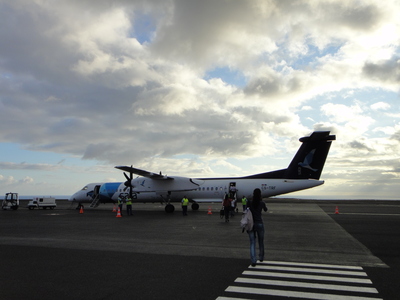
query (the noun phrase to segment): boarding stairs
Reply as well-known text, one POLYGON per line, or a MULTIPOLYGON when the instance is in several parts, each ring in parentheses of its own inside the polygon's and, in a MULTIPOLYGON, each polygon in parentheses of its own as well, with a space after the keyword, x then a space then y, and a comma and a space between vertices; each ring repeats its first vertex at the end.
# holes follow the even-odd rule
POLYGON ((96 194, 93 198, 93 199, 89 207, 92 208, 97 208, 95 207, 99 206, 100 202, 100 199, 99 194, 96 194))

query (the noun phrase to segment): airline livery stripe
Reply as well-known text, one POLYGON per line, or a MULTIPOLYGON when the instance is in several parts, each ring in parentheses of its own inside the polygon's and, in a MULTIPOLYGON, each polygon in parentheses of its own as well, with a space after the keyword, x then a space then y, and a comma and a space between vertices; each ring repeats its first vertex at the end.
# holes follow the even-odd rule
POLYGON ((240 283, 258 284, 263 285, 271 285, 289 287, 311 288, 314 289, 334 290, 341 291, 360 292, 367 293, 378 293, 378 291, 374 288, 367 287, 347 286, 342 285, 322 284, 302 282, 296 282, 276 280, 255 279, 253 278, 242 278, 240 277, 235 280, 235 282, 240 283))
POLYGON ((368 298, 360 296, 339 295, 318 293, 302 292, 289 291, 269 289, 261 289, 255 288, 239 287, 231 286, 226 289, 227 292, 231 292, 262 295, 269 296, 295 297, 300 298, 314 299, 327 300, 358 300, 365 299, 376 300, 381 298, 368 298))
POLYGON ((290 262, 276 261, 267 261, 258 263, 260 265, 266 264, 269 265, 287 265, 294 266, 313 267, 325 268, 338 269, 342 269, 359 270, 363 270, 363 268, 359 266, 355 266, 335 265, 326 264, 306 263, 290 262))
POLYGON ((340 282, 355 283, 368 284, 372 284, 371 280, 368 279, 356 278, 334 277, 330 276, 317 276, 313 275, 297 274, 282 273, 268 272, 248 271, 245 271, 244 270, 243 275, 258 276, 266 276, 270 277, 289 278, 299 279, 316 280, 320 280, 329 281, 340 282))
POLYGON ((258 265, 256 269, 269 270, 287 271, 296 272, 310 273, 329 274, 345 275, 354 276, 361 276, 365 277, 367 276, 365 272, 348 271, 334 270, 323 269, 311 268, 307 268, 287 267, 274 266, 262 265, 258 265))

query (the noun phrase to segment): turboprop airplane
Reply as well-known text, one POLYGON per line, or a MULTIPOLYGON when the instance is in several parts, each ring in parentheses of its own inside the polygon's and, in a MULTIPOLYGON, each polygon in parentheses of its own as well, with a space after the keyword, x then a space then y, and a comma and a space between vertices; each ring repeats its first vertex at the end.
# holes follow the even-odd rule
POLYGON ((226 193, 231 193, 233 197, 237 196, 251 198, 254 188, 261 188, 263 198, 284 194, 315 187, 323 184, 324 180, 319 180, 332 142, 337 137, 328 131, 315 131, 310 136, 300 138, 301 146, 287 168, 243 177, 207 178, 194 178, 175 176, 168 176, 139 169, 128 166, 115 166, 124 172, 126 182, 91 183, 70 197, 70 201, 98 203, 117 202, 118 197, 125 197, 130 196, 133 202, 160 202, 165 203, 165 212, 174 212, 174 207, 170 202, 180 202, 185 195, 192 203, 192 210, 198 210, 199 203, 210 202, 221 202, 226 193), (134 179, 133 174, 140 175, 134 179))

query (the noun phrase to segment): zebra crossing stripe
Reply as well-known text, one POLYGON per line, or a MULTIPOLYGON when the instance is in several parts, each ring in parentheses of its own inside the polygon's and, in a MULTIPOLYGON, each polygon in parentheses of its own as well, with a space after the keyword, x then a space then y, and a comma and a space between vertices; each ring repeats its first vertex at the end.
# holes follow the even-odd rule
POLYGON ((362 300, 360 299, 379 300, 377 299, 383 300, 380 298, 372 298, 368 297, 343 295, 327 294, 317 293, 303 292, 289 291, 269 289, 265 289, 242 287, 231 286, 226 289, 227 292, 245 293, 248 294, 254 294, 268 296, 273 296, 292 297, 312 299, 329 300, 362 300))
POLYGON ((235 282, 240 283, 258 284, 267 285, 271 285, 289 287, 298 287, 303 288, 322 289, 326 290, 347 291, 354 292, 373 293, 379 293, 376 289, 372 287, 363 287, 343 285, 321 284, 314 283, 300 282, 294 282, 278 280, 267 280, 263 279, 245 278, 240 277, 235 280, 235 282))
POLYGON ((294 266, 313 267, 323 268, 340 269, 361 270, 363 270, 364 269, 360 266, 356 266, 338 265, 325 264, 307 263, 293 262, 273 261, 268 261, 264 262, 258 262, 258 264, 262 265, 266 264, 267 265, 287 265, 294 266))
POLYGON ((232 293, 232 297, 222 296, 217 298, 217 300, 245 300, 235 295, 246 294, 246 296, 256 295, 282 297, 291 297, 307 299, 334 300, 359 300, 363 299, 374 300, 382 300, 379 296, 379 292, 372 286, 372 282, 368 277, 367 273, 359 266, 347 266, 307 263, 295 263, 285 262, 270 261, 266 262, 258 263, 256 267, 250 267, 242 273, 243 276, 236 278, 234 284, 226 288, 225 292, 232 293))
POLYGON ((327 269, 309 268, 291 267, 262 265, 258 265, 257 264, 256 269, 268 270, 287 271, 309 273, 329 274, 342 275, 357 276, 361 276, 365 277, 367 276, 365 272, 354 271, 332 270, 327 269))
POLYGON ((329 281, 342 282, 354 283, 367 284, 372 284, 371 280, 367 278, 366 279, 360 278, 348 278, 344 277, 322 276, 311 275, 301 274, 297 274, 281 273, 269 272, 249 271, 245 271, 244 270, 243 275, 258 276, 266 276, 270 277, 289 278, 298 279, 321 280, 329 281))

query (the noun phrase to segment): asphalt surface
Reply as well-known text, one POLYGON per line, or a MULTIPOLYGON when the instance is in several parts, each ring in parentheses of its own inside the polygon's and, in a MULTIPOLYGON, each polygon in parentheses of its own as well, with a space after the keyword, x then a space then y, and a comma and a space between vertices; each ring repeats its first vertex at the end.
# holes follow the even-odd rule
POLYGON ((248 235, 239 229, 240 214, 235 216, 227 223, 220 219, 219 212, 220 204, 209 205, 213 214, 208 214, 208 204, 202 204, 199 211, 190 211, 185 218, 178 207, 173 214, 166 214, 160 204, 134 204, 134 216, 116 217, 112 204, 102 205, 96 209, 85 209, 82 215, 65 201, 58 201, 56 210, 28 210, 22 206, 16 211, 0 211, 0 299, 224 299, 228 298, 257 299, 283 299, 288 296, 294 299, 335 299, 353 297, 363 297, 367 299, 398 299, 400 272, 400 201, 303 201, 287 199, 266 201, 269 211, 264 216, 266 232, 265 240, 266 254, 265 261, 254 268, 250 266, 248 235), (350 283, 337 283, 338 278, 344 279, 350 283))

